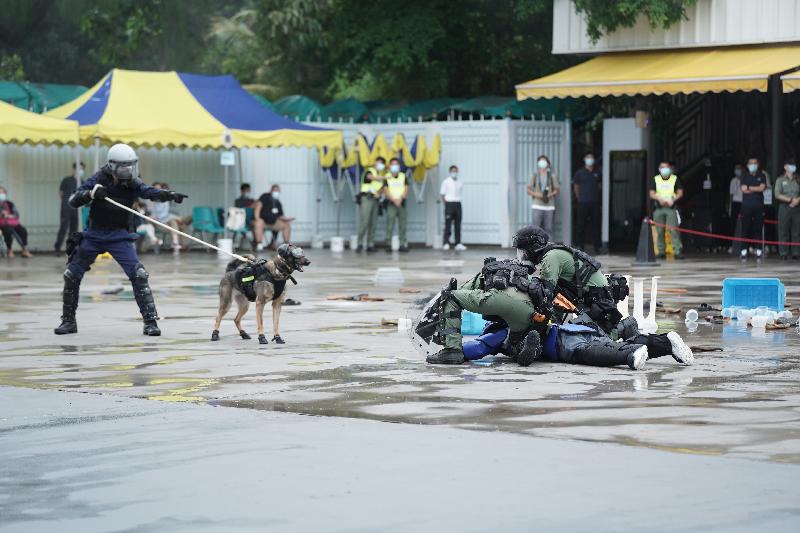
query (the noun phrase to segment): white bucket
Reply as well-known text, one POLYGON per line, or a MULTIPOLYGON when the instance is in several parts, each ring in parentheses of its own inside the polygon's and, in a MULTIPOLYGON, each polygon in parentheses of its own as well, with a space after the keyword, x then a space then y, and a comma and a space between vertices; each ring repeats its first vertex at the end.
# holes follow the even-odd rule
POLYGON ((442 247, 443 236, 441 233, 437 233, 434 237, 433 242, 433 248, 436 249, 441 249, 442 247))
POLYGON ((320 249, 324 248, 324 238, 320 235, 316 235, 312 237, 311 246, 312 249, 320 249))
POLYGON ((357 249, 358 245, 358 235, 351 235, 350 238, 350 249, 354 251, 357 249))
POLYGON ((335 236, 331 238, 330 251, 336 253, 340 253, 344 251, 344 238, 340 236, 335 236))
POLYGON ((407 318, 402 318, 402 317, 398 319, 398 332, 404 332, 410 329, 412 325, 412 320, 407 318))
MULTIPOLYGON (((233 249, 233 240, 229 238, 220 238, 217 242, 217 247, 227 252, 232 253, 233 249)), ((219 258, 224 259, 230 259, 230 256, 222 252, 218 251, 217 254, 219 258)))
POLYGON ((395 235, 393 235, 391 241, 391 250, 394 251, 399 251, 400 247, 400 245, 399 236, 395 235))

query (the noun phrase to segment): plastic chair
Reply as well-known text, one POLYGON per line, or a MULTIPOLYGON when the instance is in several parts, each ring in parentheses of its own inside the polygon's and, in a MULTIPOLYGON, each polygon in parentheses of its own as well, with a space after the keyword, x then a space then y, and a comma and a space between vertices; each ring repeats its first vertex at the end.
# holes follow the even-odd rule
POLYGON ((207 240, 206 233, 214 235, 224 234, 225 230, 219 223, 216 216, 215 211, 211 206, 195 206, 192 211, 192 223, 195 233, 199 232, 201 240, 207 240))

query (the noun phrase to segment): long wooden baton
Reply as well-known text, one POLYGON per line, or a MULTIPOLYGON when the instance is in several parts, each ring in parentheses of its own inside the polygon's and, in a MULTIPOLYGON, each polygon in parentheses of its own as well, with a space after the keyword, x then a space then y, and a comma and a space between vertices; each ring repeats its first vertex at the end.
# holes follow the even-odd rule
POLYGON ((187 234, 149 217, 137 211, 119 203, 108 197, 104 199, 113 205, 131 213, 139 217, 164 229, 187 238, 202 245, 247 263, 252 263, 252 261, 245 257, 220 248, 204 241, 191 235, 187 234))

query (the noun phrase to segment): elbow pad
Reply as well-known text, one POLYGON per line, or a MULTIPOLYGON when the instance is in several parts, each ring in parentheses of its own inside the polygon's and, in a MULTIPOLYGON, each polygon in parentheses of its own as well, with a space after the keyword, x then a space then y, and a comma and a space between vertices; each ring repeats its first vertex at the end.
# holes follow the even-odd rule
POLYGON ((91 202, 91 191, 87 190, 79 190, 72 194, 69 199, 68 202, 70 206, 76 209, 91 202))

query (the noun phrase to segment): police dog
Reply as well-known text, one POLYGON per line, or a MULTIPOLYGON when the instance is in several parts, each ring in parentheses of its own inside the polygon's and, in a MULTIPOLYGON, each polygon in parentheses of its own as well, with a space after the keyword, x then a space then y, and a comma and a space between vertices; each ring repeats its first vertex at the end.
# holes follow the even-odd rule
POLYGON ((297 284, 291 274, 295 271, 303 271, 303 267, 312 264, 304 255, 303 249, 285 242, 278 248, 276 256, 270 260, 258 260, 253 256, 245 256, 251 263, 246 263, 237 259, 229 263, 219 285, 219 308, 211 340, 216 341, 220 340, 219 329, 223 318, 230 308, 232 301, 236 301, 238 309, 234 319, 234 323, 242 339, 251 339, 250 335, 241 328, 241 320, 248 310, 250 301, 256 303, 256 321, 259 344, 268 344, 267 338, 264 333, 263 315, 266 304, 270 301, 272 306, 273 336, 272 341, 278 344, 285 344, 279 333, 280 314, 286 295, 286 282, 290 280, 297 284))

